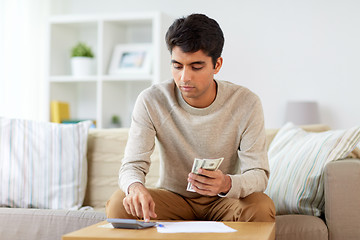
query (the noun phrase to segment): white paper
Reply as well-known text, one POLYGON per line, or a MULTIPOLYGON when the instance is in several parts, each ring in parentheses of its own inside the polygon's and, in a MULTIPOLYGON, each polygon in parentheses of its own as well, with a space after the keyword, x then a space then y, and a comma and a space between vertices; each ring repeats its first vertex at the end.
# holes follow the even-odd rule
POLYGON ((114 228, 112 224, 110 223, 108 223, 104 225, 100 225, 97 227, 106 228, 114 228))
POLYGON ((159 225, 163 225, 157 227, 157 231, 160 233, 218 233, 235 232, 238 231, 234 229, 227 226, 223 223, 222 222, 206 221, 193 221, 189 222, 187 221, 185 222, 158 222, 159 225))

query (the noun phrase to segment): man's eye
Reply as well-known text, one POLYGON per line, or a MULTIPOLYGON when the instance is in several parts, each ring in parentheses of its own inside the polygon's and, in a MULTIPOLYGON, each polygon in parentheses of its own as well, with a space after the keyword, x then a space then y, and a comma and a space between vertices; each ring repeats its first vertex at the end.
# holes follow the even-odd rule
POLYGON ((182 67, 182 65, 173 64, 173 67, 176 69, 181 69, 182 67))
POLYGON ((196 71, 200 70, 204 67, 192 67, 193 70, 196 71))

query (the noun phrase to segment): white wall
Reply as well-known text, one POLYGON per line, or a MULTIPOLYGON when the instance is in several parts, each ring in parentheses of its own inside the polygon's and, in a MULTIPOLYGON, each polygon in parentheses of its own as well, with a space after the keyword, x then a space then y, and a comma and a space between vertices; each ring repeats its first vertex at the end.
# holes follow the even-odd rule
POLYGON ((43 120, 46 118, 44 109, 49 105, 45 103, 46 98, 45 77, 46 32, 45 28, 50 11, 50 5, 48 0, 19 0, 15 1, 11 0, 0 0, 0 117, 22 118, 43 120))
MULTIPOLYGON (((161 11, 175 18, 195 12, 204 13, 218 21, 224 32, 226 40, 223 56, 224 60, 224 66, 217 78, 234 82, 246 86, 259 95, 263 103, 266 123, 266 127, 279 127, 283 124, 285 112, 285 105, 287 100, 317 100, 320 106, 320 115, 322 122, 329 125, 333 128, 346 128, 356 125, 360 125, 360 99, 358 94, 360 87, 360 1, 352 0, 305 0, 301 1, 287 0, 227 0, 223 1, 203 0, 184 0, 180 1, 166 0, 100 0, 52 0, 52 15, 63 14, 94 14, 119 13, 127 11, 161 11)), ((28 92, 23 97, 19 92, 18 101, 15 97, 1 98, 0 109, 4 109, 4 102, 19 101, 23 109, 35 109, 41 115, 42 109, 36 106, 37 102, 23 100, 32 95, 28 92)), ((26 80, 35 84, 37 93, 44 87, 42 82, 35 78, 26 80)), ((10 85, 19 86, 25 79, 14 79, 10 85)), ((0 115, 6 115, 6 113, 0 111, 0 115)), ((9 96, 15 94, 12 90, 9 96)))
POLYGON ((266 127, 280 127, 284 122, 285 108, 287 100, 313 100, 318 101, 320 109, 320 117, 322 122, 334 128, 346 128, 356 125, 360 125, 360 25, 360 1, 350 0, 305 0, 301 1, 283 0, 228 0, 224 1, 200 0, 185 0, 181 1, 161 0, 137 0, 133 1, 105 0, 100 1, 94 0, 63 1, 62 14, 75 14, 120 13, 126 11, 146 11, 159 10, 175 18, 197 12, 204 13, 218 21, 224 32, 226 41, 223 54, 224 60, 224 66, 217 78, 234 82, 246 86, 259 95, 263 103, 266 123, 266 127))

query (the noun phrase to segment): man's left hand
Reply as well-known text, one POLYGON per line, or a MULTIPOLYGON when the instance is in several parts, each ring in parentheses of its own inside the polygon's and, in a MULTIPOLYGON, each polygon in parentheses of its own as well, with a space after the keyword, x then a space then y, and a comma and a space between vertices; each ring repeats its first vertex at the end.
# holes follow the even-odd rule
POLYGON ((211 171, 203 169, 199 169, 198 171, 199 175, 193 173, 189 173, 188 178, 188 182, 192 183, 192 188, 198 193, 203 195, 214 196, 215 196, 221 193, 222 194, 227 194, 231 187, 231 180, 230 176, 223 174, 222 170, 211 171))

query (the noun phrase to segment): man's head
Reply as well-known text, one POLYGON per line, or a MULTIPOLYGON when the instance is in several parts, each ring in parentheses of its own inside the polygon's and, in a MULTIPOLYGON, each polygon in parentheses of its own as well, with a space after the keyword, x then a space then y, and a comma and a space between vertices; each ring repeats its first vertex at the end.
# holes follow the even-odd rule
POLYGON ((173 49, 176 46, 180 47, 183 52, 188 53, 193 53, 202 50, 206 54, 212 58, 213 65, 215 69, 215 67, 217 60, 221 55, 224 43, 224 38, 223 33, 218 23, 214 20, 202 14, 192 14, 185 18, 180 18, 174 21, 174 22, 169 28, 166 34, 166 42, 168 48, 171 54, 173 49))

